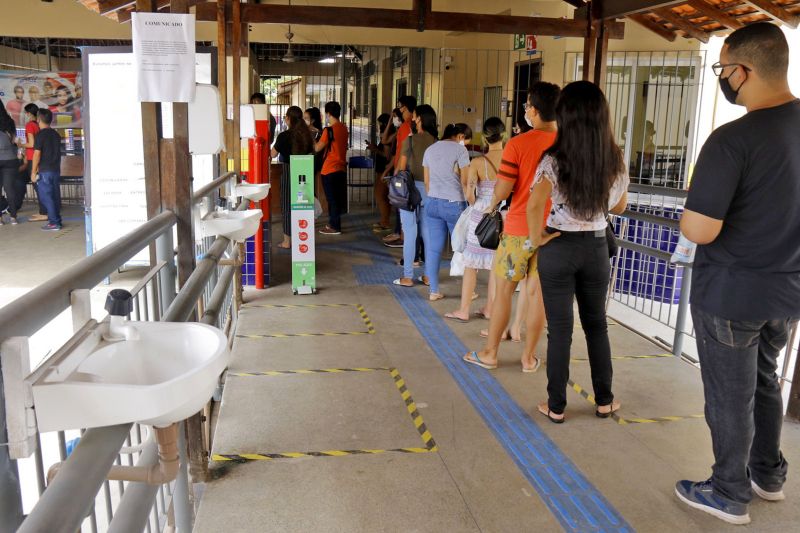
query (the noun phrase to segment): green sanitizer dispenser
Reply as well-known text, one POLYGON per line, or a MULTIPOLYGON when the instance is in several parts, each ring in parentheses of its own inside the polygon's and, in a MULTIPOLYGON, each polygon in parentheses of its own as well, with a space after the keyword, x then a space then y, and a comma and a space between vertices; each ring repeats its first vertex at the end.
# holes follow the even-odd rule
POLYGON ((292 155, 290 159, 290 198, 292 269, 292 290, 294 294, 313 294, 316 290, 315 257, 314 166, 314 155, 292 155))

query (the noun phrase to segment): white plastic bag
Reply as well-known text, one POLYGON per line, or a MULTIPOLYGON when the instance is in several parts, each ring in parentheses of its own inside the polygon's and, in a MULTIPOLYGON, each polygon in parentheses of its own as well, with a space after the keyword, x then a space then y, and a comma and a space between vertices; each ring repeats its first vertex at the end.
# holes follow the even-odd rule
POLYGON ((460 252, 454 252, 451 261, 450 272, 450 276, 455 277, 464 275, 465 268, 463 254, 460 252))
POLYGON ((468 206, 461 214, 455 226, 451 236, 451 245, 454 252, 463 252, 466 247, 467 241, 467 236, 470 214, 472 210, 472 206, 468 206))
POLYGON ((317 219, 321 216, 323 212, 321 204, 319 200, 315 197, 314 201, 314 205, 315 219, 317 219))

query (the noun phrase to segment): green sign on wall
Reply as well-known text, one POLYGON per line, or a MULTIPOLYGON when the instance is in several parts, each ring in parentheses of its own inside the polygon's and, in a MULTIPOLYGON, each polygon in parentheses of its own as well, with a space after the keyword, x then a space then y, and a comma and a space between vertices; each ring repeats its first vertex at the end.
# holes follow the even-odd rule
POLYGON ((514 34, 513 45, 513 49, 515 50, 526 49, 526 34, 514 34))

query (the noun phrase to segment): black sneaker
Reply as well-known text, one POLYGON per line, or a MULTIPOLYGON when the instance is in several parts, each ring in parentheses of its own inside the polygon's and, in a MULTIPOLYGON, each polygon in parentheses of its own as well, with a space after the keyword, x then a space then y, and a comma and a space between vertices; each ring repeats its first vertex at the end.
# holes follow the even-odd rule
POLYGON ((754 480, 751 480, 751 486, 754 493, 762 499, 769 501, 781 501, 785 499, 785 494, 781 489, 775 490, 767 490, 758 485, 754 480))
POLYGON ((682 480, 676 483, 675 492, 678 498, 691 507, 700 510, 728 523, 738 525, 750 524, 750 520, 747 504, 733 502, 715 493, 710 480, 699 482, 694 482, 687 480, 682 480))
POLYGON ((44 231, 60 231, 62 228, 62 226, 54 224, 47 224, 43 226, 40 228, 44 231))

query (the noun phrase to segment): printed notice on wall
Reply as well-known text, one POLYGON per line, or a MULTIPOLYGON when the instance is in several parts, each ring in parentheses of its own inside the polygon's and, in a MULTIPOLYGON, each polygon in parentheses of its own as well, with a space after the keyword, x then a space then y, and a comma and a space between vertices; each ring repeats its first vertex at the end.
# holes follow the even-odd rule
POLYGON ((144 102, 190 102, 194 100, 195 86, 195 15, 189 14, 132 13, 132 22, 133 54, 137 72, 138 100, 144 102))

